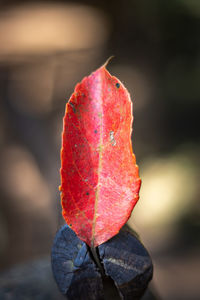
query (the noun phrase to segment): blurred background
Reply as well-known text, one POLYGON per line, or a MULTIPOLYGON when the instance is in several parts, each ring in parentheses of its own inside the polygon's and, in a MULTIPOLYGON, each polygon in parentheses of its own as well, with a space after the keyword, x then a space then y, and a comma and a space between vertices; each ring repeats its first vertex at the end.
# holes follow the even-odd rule
POLYGON ((54 236, 58 228, 63 224, 58 187, 60 182, 59 172, 62 123, 66 103, 73 91, 76 84, 106 61, 110 55, 116 56, 108 65, 109 71, 123 82, 131 94, 134 105, 133 149, 136 155, 142 181, 140 199, 128 224, 137 231, 152 257, 154 264, 154 277, 152 285, 161 299, 200 299, 200 201, 199 175, 200 156, 199 129, 198 125, 200 102, 200 50, 198 26, 200 22, 200 2, 196 0, 170 0, 166 1, 152 0, 115 0, 60 1, 9 1, 0 1, 0 273, 0 299, 29 299, 30 294, 36 299, 60 299, 50 271, 49 254, 54 236), (19 297, 21 288, 24 296, 19 297))

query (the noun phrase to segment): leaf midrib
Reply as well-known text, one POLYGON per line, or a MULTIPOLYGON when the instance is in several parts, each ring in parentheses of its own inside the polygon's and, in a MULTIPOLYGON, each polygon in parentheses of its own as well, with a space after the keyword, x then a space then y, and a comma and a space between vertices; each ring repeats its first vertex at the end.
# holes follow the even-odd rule
MULTIPOLYGON (((97 177, 98 179, 97 188, 95 194, 94 212, 94 215, 92 225, 92 234, 91 245, 94 249, 95 245, 95 234, 96 224, 97 210, 99 198, 100 187, 100 183, 99 181, 100 175, 102 168, 102 161, 103 143, 103 108, 100 115, 99 114, 100 122, 100 132, 99 149, 99 160, 97 177)), ((101 101, 102 102, 102 78, 100 83, 101 89, 101 101)), ((104 105, 101 102, 101 105, 101 106, 104 105)))

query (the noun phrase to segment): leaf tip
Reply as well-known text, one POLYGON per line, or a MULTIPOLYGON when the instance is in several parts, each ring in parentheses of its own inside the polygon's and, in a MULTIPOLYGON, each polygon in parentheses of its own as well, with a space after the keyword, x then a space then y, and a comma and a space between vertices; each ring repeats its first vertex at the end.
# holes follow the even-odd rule
POLYGON ((103 65, 103 67, 107 67, 108 63, 114 58, 114 55, 111 55, 106 61, 103 65))

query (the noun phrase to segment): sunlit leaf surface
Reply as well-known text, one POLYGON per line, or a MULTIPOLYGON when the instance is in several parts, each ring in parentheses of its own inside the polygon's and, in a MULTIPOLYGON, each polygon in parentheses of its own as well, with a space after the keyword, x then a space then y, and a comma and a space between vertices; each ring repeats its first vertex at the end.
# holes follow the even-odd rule
POLYGON ((120 229, 127 221, 139 197, 140 180, 136 163, 135 157, 132 151, 131 139, 132 123, 133 118, 132 113, 132 105, 129 94, 121 82, 107 71, 105 64, 89 76, 84 78, 76 87, 66 107, 62 140, 61 161, 61 195, 63 211, 63 215, 67 223, 76 233, 80 239, 84 241, 90 246, 95 247, 106 241, 118 233, 120 229))

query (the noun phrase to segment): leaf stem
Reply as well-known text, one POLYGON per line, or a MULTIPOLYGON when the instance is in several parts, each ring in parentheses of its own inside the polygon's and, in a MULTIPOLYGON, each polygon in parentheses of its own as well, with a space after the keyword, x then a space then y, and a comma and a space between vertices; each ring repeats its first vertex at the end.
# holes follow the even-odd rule
POLYGON ((97 249, 96 247, 90 247, 91 253, 95 262, 99 269, 102 275, 105 276, 104 268, 103 267, 98 254, 97 249))

